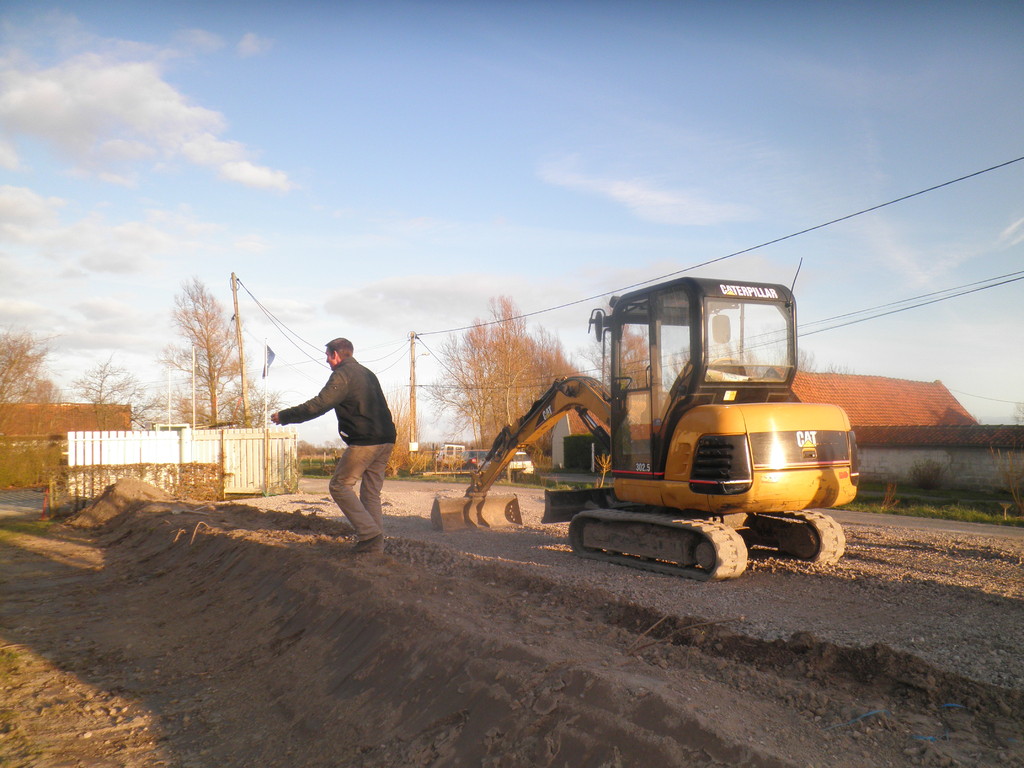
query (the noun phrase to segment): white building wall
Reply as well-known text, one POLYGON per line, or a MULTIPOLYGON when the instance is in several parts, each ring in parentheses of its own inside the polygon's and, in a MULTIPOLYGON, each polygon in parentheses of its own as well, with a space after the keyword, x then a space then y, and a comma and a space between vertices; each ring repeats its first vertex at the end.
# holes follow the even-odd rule
POLYGON ((932 460, 944 468, 943 487, 969 490, 990 491, 1001 489, 1004 484, 992 453, 986 448, 962 447, 944 447, 924 448, 861 446, 859 450, 861 477, 867 481, 882 482, 909 482, 915 466, 932 460))

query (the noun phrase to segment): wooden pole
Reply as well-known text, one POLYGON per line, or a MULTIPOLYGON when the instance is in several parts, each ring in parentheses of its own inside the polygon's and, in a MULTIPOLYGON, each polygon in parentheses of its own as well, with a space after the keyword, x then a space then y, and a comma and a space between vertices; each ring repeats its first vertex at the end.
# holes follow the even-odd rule
POLYGON ((232 289, 237 342, 241 375, 243 415, 243 426, 249 428, 251 423, 247 377, 245 361, 241 320, 238 307, 237 288, 237 278, 233 271, 231 277, 231 285, 232 289))
POLYGON ((410 432, 409 440, 410 444, 410 451, 418 450, 417 437, 416 391, 415 366, 416 353, 415 350, 415 342, 416 336, 415 332, 410 332, 409 336, 410 340, 410 432))

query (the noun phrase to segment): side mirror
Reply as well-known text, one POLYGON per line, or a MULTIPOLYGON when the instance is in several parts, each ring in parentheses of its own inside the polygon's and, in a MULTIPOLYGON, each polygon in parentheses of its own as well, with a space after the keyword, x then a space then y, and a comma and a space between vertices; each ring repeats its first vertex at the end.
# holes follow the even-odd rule
POLYGON ((598 342, 602 342, 605 330, 605 312, 601 309, 594 309, 591 314, 588 327, 588 332, 593 329, 598 342))

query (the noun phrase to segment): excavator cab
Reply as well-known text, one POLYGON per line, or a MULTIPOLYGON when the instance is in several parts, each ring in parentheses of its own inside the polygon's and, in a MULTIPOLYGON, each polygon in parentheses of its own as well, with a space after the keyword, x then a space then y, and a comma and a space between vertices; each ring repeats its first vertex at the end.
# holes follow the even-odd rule
POLYGON ((612 314, 604 319, 600 331, 611 335, 611 400, 613 477, 661 481, 675 428, 683 414, 698 405, 752 403, 788 400, 795 369, 795 309, 790 292, 781 286, 761 287, 732 285, 708 280, 686 278, 612 299, 612 314))

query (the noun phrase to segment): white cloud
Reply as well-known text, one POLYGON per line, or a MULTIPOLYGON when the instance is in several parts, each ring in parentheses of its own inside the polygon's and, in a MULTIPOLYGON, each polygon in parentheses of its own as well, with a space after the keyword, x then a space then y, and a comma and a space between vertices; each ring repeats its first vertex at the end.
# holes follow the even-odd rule
POLYGON ((627 208, 637 217, 651 222, 681 226, 705 226, 750 219, 756 215, 754 211, 746 206, 708 201, 693 193, 659 188, 656 184, 642 179, 618 179, 589 176, 572 169, 572 160, 548 164, 540 169, 540 178, 547 183, 608 198, 627 208))
POLYGON ((241 39, 236 47, 237 54, 244 58, 260 55, 265 53, 271 49, 273 45, 273 41, 267 38, 260 37, 254 33, 246 33, 241 39))
POLYGON ((58 198, 45 198, 31 190, 24 187, 0 186, 0 241, 24 242, 32 238, 32 233, 39 227, 54 224, 57 220, 57 210, 65 203, 58 198))
MULTIPOLYGON (((116 183, 131 183, 141 161, 180 158, 199 166, 216 169, 221 178, 259 188, 286 191, 293 188, 285 172, 252 164, 245 145, 221 138, 228 124, 223 114, 196 104, 164 79, 162 66, 177 53, 169 49, 162 52, 125 44, 103 46, 105 53, 92 51, 70 56, 46 69, 32 64, 25 55, 16 53, 0 59, 0 168, 17 169, 19 162, 15 141, 22 136, 37 139, 74 164, 74 170, 116 183)), ((190 49, 204 51, 217 47, 217 37, 195 30, 188 33, 190 49)))
POLYGON ((49 269, 69 275, 91 273, 137 274, 151 272, 165 259, 194 254, 211 235, 216 235, 218 228, 195 218, 187 209, 178 211, 150 210, 143 220, 111 222, 98 212, 70 222, 63 222, 58 214, 65 202, 58 198, 46 198, 29 189, 10 186, 0 186, 0 243, 9 245, 9 253, 15 264, 28 264, 41 258, 47 258, 58 267, 49 269))
POLYGON ((216 52, 224 47, 224 42, 222 38, 205 30, 197 29, 191 29, 180 32, 175 35, 175 42, 181 45, 186 52, 199 54, 216 52))
POLYGON ((36 322, 39 318, 47 316, 48 308, 36 302, 17 299, 6 299, 0 303, 0 325, 7 325, 18 326, 36 322))
POLYGON ((239 238, 234 241, 233 246, 238 251, 248 254, 261 254, 266 252, 270 248, 265 239, 258 235, 248 235, 239 238))
POLYGON ((135 307, 117 299, 109 298, 88 298, 73 305, 73 308, 89 321, 100 323, 109 323, 123 326, 137 321, 139 313, 135 307))
POLYGON ((1003 247, 1011 247, 1024 242, 1024 217, 1014 222, 1001 232, 998 239, 998 244, 1003 247))
POLYGON ((287 174, 263 166, 259 166, 247 161, 235 161, 221 164, 219 168, 220 176, 229 180, 238 182, 251 187, 266 189, 274 189, 287 192, 295 187, 288 179, 287 174))
POLYGON ((12 143, 0 138, 0 168, 10 171, 15 171, 20 169, 20 163, 16 149, 12 143))

